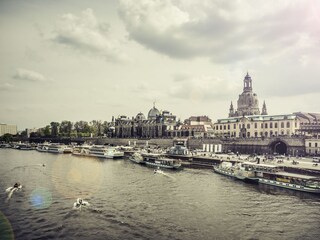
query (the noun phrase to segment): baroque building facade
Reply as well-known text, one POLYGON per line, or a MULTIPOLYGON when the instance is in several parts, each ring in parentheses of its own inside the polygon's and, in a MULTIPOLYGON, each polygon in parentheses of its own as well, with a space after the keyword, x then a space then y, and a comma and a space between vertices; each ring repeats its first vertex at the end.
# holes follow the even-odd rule
POLYGON ((307 113, 299 112, 290 114, 270 115, 267 114, 267 110, 265 102, 263 103, 261 115, 258 105, 258 99, 256 94, 252 92, 252 80, 248 73, 247 74, 244 79, 244 86, 243 91, 239 96, 238 102, 238 107, 236 111, 234 110, 232 102, 229 111, 229 117, 227 118, 217 120, 214 125, 214 132, 216 137, 237 138, 266 137, 289 136, 303 135, 307 137, 320 136, 320 113, 307 113))
POLYGON ((136 115, 136 117, 129 118, 123 115, 113 120, 112 127, 113 134, 110 134, 111 137, 122 138, 144 138, 148 139, 153 138, 158 138, 195 137, 200 138, 209 137, 213 137, 214 134, 212 121, 209 117, 205 116, 193 116, 187 119, 183 123, 176 119, 176 116, 168 111, 159 111, 154 105, 149 111, 147 117, 141 112, 136 115))
POLYGON ((154 106, 149 110, 147 119, 144 114, 140 112, 135 117, 129 118, 125 116, 120 116, 114 120, 114 128, 115 130, 114 137, 123 138, 159 138, 168 137, 168 131, 173 130, 176 126, 177 122, 176 120, 176 116, 168 111, 160 111, 154 106))
POLYGON ((300 128, 300 124, 299 120, 297 116, 293 114, 285 114, 281 115, 257 115, 219 119, 217 121, 214 125, 215 135, 219 137, 247 138, 254 137, 266 137, 283 136, 287 136, 296 135, 300 128))

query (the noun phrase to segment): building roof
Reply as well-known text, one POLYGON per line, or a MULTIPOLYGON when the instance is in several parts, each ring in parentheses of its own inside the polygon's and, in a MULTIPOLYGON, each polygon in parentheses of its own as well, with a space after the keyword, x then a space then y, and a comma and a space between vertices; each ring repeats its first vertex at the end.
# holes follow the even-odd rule
POLYGON ((245 116, 233 117, 222 119, 218 119, 216 123, 220 124, 223 123, 233 123, 238 122, 243 118, 245 118, 251 121, 262 121, 281 120, 292 120, 297 118, 295 114, 284 114, 282 115, 255 115, 245 116))
POLYGON ((299 112, 295 112, 297 113, 293 113, 300 119, 303 119, 310 122, 320 122, 320 113, 313 113, 299 112))

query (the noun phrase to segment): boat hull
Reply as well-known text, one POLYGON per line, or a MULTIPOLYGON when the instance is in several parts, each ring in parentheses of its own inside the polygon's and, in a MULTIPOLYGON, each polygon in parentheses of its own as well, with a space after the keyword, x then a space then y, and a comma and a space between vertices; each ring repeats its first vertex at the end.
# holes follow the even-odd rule
POLYGON ((258 179, 259 184, 262 184, 274 186, 287 189, 291 189, 292 190, 305 192, 312 193, 320 194, 320 189, 316 189, 304 186, 288 183, 281 182, 273 180, 265 179, 262 178, 258 179))
POLYGON ((233 177, 235 178, 235 176, 234 172, 226 170, 227 169, 222 169, 218 167, 214 167, 214 171, 218 173, 226 176, 233 177))
POLYGON ((181 167, 181 165, 175 165, 177 166, 171 165, 166 165, 157 163, 149 162, 145 162, 145 163, 147 166, 156 167, 164 168, 169 169, 180 169, 181 167))

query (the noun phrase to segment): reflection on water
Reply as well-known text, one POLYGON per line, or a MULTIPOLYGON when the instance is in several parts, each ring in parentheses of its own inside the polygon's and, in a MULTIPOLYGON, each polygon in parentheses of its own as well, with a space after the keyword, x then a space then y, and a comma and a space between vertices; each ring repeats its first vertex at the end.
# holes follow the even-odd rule
POLYGON ((320 221, 320 197, 312 194, 296 192, 263 185, 248 184, 216 174, 211 171, 187 169, 180 171, 165 170, 160 174, 154 174, 153 169, 138 165, 126 160, 102 160, 91 158, 75 157, 71 155, 57 155, 32 151, 26 152, 8 149, 0 149, 0 185, 1 189, 0 200, 0 216, 2 233, 9 237, 19 239, 128 239, 320 239, 320 231, 318 225, 320 221), (6 204, 7 194, 4 190, 19 181, 23 186, 22 190, 14 193, 6 204), (75 202, 79 197, 91 204, 80 211, 73 208, 75 202))

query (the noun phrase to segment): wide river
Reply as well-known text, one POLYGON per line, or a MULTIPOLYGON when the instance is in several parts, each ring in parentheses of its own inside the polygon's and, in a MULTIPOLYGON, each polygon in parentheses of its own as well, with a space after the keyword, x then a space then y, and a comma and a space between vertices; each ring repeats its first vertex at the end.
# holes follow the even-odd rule
POLYGON ((320 239, 320 196, 236 181, 208 170, 185 169, 180 171, 165 170, 165 174, 154 174, 153 169, 133 163, 128 160, 103 160, 59 154, 42 153, 34 151, 25 151, 10 149, 0 149, 0 239, 163 239, 316 239, 320 239), (73 205, 79 197, 90 203, 89 207, 83 207, 79 210, 74 210, 73 205), (14 191, 11 196, 5 190, 12 185, 19 181, 22 185, 21 191, 14 191))

